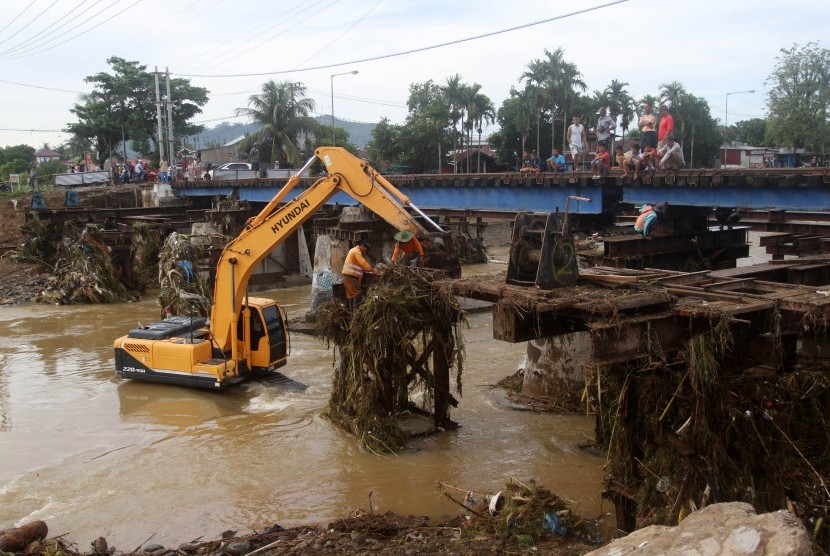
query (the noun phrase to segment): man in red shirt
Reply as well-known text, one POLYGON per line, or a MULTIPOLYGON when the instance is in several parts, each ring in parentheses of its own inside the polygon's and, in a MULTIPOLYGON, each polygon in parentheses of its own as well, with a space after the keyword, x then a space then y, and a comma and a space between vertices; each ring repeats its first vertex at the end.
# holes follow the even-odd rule
POLYGON ((595 157, 591 163, 591 167, 594 174, 593 179, 598 179, 605 176, 607 173, 611 163, 610 153, 607 152, 607 145, 603 142, 598 143, 598 151, 595 156, 595 157))
POLYGON ((674 135, 674 121, 666 106, 662 105, 659 110, 661 118, 659 123, 658 138, 658 149, 664 147, 666 137, 674 135))

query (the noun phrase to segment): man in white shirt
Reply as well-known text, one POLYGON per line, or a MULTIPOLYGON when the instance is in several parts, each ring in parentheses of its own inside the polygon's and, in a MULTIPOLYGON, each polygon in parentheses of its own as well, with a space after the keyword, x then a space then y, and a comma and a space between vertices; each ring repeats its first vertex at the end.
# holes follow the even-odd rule
POLYGON ((685 164, 683 152, 680 143, 674 141, 673 136, 669 135, 665 137, 665 144, 656 152, 659 159, 658 166, 659 169, 674 170, 678 169, 685 164))
POLYGON ((585 147, 587 144, 587 134, 584 126, 581 122, 581 116, 574 114, 572 125, 568 127, 567 134, 567 141, 570 147, 575 171, 579 169, 585 147))

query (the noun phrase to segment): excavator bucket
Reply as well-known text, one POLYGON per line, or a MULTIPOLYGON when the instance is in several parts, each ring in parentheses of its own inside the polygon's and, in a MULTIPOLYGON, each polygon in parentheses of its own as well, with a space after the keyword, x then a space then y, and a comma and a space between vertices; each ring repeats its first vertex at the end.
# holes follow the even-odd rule
POLYGON ((459 278, 461 275, 461 268, 455 239, 450 232, 432 232, 427 234, 426 240, 422 242, 424 249, 424 258, 422 266, 426 268, 440 270, 446 272, 449 278, 459 278))
POLYGON ((574 284, 578 278, 578 269, 576 252, 572 235, 568 231, 567 213, 554 213, 544 214, 524 212, 517 215, 513 229, 507 277, 507 283, 525 286, 536 286, 542 289, 552 289, 574 284))

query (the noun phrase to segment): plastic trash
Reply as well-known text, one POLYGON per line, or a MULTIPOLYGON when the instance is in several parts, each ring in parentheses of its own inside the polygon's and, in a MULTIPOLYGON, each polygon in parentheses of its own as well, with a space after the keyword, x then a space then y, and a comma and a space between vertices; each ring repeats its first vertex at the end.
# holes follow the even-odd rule
POLYGON ((567 533, 567 529, 562 521, 560 517, 555 514, 543 513, 543 528, 548 530, 556 534, 563 535, 567 533))

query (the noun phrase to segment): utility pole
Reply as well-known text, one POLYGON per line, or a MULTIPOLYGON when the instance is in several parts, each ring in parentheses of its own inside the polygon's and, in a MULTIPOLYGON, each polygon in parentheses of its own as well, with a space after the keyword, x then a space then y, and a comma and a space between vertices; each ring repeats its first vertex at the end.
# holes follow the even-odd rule
POLYGON ((156 66, 155 71, 155 88, 157 112, 157 134, 160 158, 164 158, 165 154, 165 150, 163 137, 161 104, 159 82, 159 76, 158 69, 156 66))
POLYGON ((168 139, 169 162, 172 167, 175 157, 172 111, 172 100, 170 86, 169 70, 166 66, 166 84, 167 106, 168 139))

